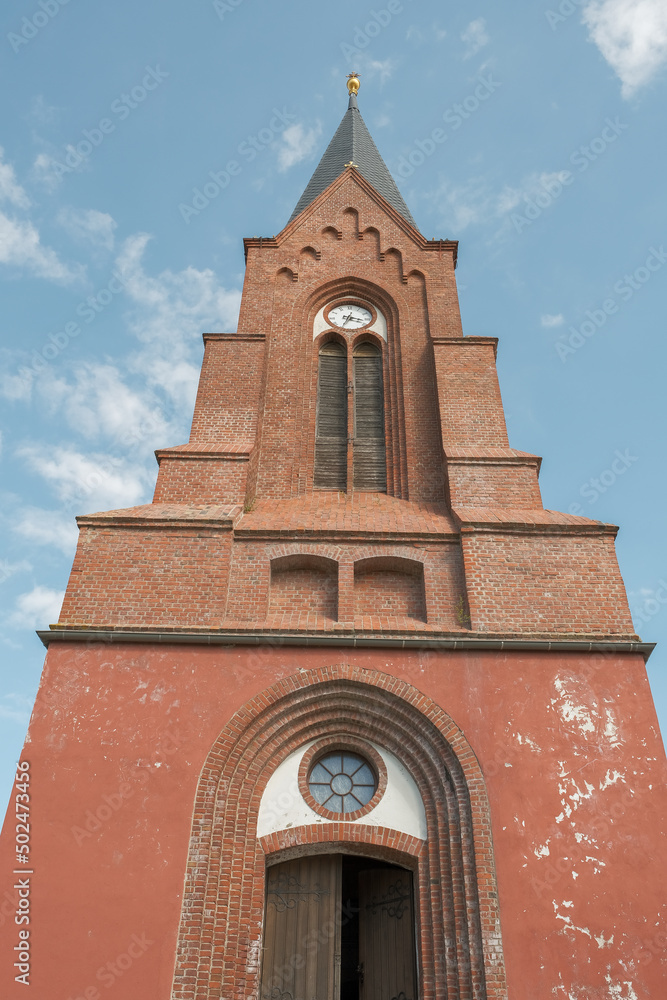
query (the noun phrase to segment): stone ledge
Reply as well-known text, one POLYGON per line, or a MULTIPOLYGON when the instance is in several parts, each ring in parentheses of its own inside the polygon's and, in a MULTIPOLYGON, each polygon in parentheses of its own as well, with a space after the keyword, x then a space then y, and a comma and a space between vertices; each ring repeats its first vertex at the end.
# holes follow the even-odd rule
POLYGON ((323 646, 360 648, 369 647, 467 651, 566 652, 570 653, 639 654, 647 661, 656 644, 612 637, 589 640, 578 639, 496 638, 449 636, 427 638, 423 636, 379 637, 353 635, 274 633, 266 631, 236 632, 123 631, 58 627, 50 630, 38 630, 37 634, 46 648, 53 641, 101 643, 131 643, 229 645, 323 646))

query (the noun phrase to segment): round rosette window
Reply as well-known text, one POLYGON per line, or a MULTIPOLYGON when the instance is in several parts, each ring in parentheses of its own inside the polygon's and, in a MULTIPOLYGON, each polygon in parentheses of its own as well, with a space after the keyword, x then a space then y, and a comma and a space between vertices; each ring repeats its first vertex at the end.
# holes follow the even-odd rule
POLYGON ((378 788, 378 782, 375 771, 369 762, 360 755, 346 751, 333 751, 320 756, 310 771, 308 777, 308 786, 310 793, 317 804, 329 812, 340 815, 355 813, 369 804, 373 798, 378 788))

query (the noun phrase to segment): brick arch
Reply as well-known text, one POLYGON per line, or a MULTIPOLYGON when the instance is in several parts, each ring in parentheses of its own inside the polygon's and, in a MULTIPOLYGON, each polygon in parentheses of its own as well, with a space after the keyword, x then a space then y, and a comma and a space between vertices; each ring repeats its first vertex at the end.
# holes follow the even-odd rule
POLYGON ((307 741, 345 733, 378 743, 399 759, 416 781, 425 804, 428 838, 418 849, 385 830, 351 834, 342 823, 315 837, 352 845, 362 836, 366 851, 393 849, 417 856, 421 1000, 506 1000, 506 993, 488 802, 480 765, 461 731, 441 708, 412 686, 389 675, 344 664, 304 671, 286 678, 247 703, 225 727, 206 758, 197 789, 177 953, 172 1000, 245 1000, 258 995, 267 852, 293 847, 294 831, 269 843, 256 839, 258 807, 269 777, 283 760, 307 741))
POLYGON ((336 563, 340 563, 344 556, 344 549, 340 546, 329 544, 285 541, 267 546, 266 555, 270 562, 280 558, 294 555, 315 556, 322 556, 336 563))

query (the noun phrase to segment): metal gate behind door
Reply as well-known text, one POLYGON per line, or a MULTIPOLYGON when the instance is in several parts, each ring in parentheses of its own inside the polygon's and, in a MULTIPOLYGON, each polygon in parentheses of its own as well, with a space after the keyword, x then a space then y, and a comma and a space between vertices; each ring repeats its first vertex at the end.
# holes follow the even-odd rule
POLYGON ((359 947, 360 969, 362 974, 360 994, 361 1000, 416 1000, 415 952, 414 947, 414 910, 411 872, 400 869, 378 869, 359 873, 359 947))

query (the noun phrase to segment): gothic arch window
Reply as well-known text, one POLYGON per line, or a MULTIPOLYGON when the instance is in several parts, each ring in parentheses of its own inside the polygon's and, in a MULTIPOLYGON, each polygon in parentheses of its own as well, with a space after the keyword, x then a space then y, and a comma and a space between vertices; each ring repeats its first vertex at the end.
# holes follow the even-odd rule
POLYGON ((348 390, 348 361, 346 346, 331 340, 319 348, 314 479, 314 489, 344 491, 348 490, 348 454, 351 444, 352 460, 352 485, 354 490, 374 492, 387 492, 387 481, 384 400, 383 358, 381 350, 375 344, 365 341, 355 347, 352 356, 352 382, 348 390), (348 439, 348 392, 350 388, 352 392, 352 404, 353 436, 348 439))
POLYGON ((386 492, 387 484, 384 415, 384 389, 381 351, 373 343, 363 342, 355 348, 353 356, 354 417, 353 478, 354 490, 386 492))
POLYGON ((314 481, 316 489, 346 491, 347 487, 347 353, 345 347, 335 341, 323 344, 319 352, 314 481))

